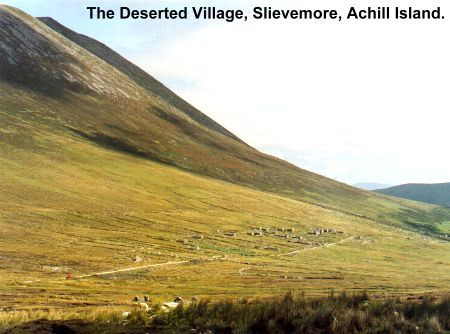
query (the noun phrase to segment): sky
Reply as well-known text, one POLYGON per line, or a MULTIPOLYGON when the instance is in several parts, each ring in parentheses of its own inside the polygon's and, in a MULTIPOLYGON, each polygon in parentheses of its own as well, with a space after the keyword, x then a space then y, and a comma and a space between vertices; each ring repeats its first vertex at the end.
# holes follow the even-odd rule
MULTIPOLYGON (((139 9, 181 8, 185 6, 213 6, 224 9, 245 9, 250 15, 252 7, 260 5, 283 9, 337 9, 344 15, 355 2, 346 0, 260 1, 190 1, 98 0, 94 2, 69 0, 3 0, 2 3, 17 7, 35 16, 50 16, 72 29, 103 42, 151 74, 192 104, 258 150, 280 157, 308 170, 351 184, 362 182, 376 182, 388 184, 450 182, 450 90, 450 45, 447 40, 450 29, 450 4, 445 0, 416 0, 413 5, 418 8, 441 7, 446 19, 437 21, 313 21, 253 21, 228 23, 215 21, 90 20, 87 5, 117 10, 121 6, 139 9)), ((407 0, 379 0, 375 5, 408 8, 412 3, 407 0)), ((363 0, 356 2, 359 9, 374 5, 374 1, 363 0)))

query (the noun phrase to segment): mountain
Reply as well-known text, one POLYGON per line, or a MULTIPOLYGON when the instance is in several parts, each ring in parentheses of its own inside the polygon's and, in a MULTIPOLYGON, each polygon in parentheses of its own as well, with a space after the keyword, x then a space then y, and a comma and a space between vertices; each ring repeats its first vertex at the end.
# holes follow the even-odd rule
POLYGON ((36 116, 46 119, 46 126, 109 149, 161 162, 193 172, 234 183, 344 210, 350 205, 355 209, 365 211, 370 194, 352 187, 307 171, 274 157, 259 152, 180 98, 152 77, 100 42, 74 32, 50 18, 40 18, 40 22, 12 8, 3 7, 2 16, 3 28, 0 37, 4 42, 0 55, 0 74, 4 83, 8 83, 9 87, 4 86, 5 96, 11 96, 13 101, 4 100, 5 107, 9 104, 17 106, 17 99, 6 91, 12 87, 26 88, 28 92, 44 96, 46 101, 63 103, 63 107, 43 106, 42 99, 38 98, 42 110, 36 116))
POLYGON ((26 310, 69 310, 75 314, 102 307, 123 311, 131 308, 131 296, 148 294, 156 301, 164 302, 175 295, 209 297, 214 299, 277 295, 288 291, 301 290, 316 295, 335 289, 357 290, 404 295, 424 292, 441 293, 448 283, 450 245, 446 241, 424 236, 424 232, 449 231, 450 209, 387 196, 358 189, 305 170, 280 159, 261 153, 179 97, 155 79, 101 43, 72 31, 50 18, 36 19, 12 7, 0 6, 0 286, 3 309, 26 310))
POLYGON ((355 187, 366 190, 375 190, 382 189, 390 187, 392 187, 392 185, 377 183, 358 183, 353 185, 355 186, 355 187))
POLYGON ((408 184, 392 187, 385 189, 375 190, 379 193, 402 198, 438 205, 443 206, 450 207, 450 183, 442 183, 438 184, 408 184))
MULTIPOLYGON (((0 37, 4 42, 0 59, 2 63, 0 70, 3 82, 15 87, 20 86, 31 92, 59 101, 64 100, 64 108, 60 108, 57 121, 52 126, 108 148, 152 159, 216 178, 298 198, 300 194, 311 196, 318 200, 332 203, 330 196, 339 197, 343 192, 349 200, 364 200, 368 194, 332 180, 323 182, 324 178, 296 167, 284 161, 261 153, 245 144, 235 136, 205 115, 178 97, 156 80, 102 44, 87 37, 75 33, 48 18, 41 18, 48 26, 12 9, 6 9, 2 14, 3 28, 0 37), (68 110, 75 105, 77 112, 68 110)), ((44 108, 43 113, 50 114, 53 108, 44 108)))

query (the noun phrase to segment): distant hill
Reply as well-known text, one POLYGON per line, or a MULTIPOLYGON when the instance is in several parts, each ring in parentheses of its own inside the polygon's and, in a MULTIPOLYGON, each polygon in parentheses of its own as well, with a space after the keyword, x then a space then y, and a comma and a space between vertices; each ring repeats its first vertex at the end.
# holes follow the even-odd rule
POLYGON ((366 190, 371 190, 369 191, 375 190, 388 188, 393 186, 392 185, 377 183, 358 183, 353 185, 355 186, 355 187, 366 190))
POLYGON ((385 189, 376 190, 376 192, 388 195, 427 203, 432 204, 443 206, 450 207, 450 183, 442 183, 438 184, 408 184, 396 186, 385 189))

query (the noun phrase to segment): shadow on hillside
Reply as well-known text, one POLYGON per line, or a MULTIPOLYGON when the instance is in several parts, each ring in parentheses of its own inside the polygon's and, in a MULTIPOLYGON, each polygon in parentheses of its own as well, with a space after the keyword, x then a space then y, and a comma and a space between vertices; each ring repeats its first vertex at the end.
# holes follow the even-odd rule
POLYGON ((168 159, 164 159, 160 156, 151 152, 142 150, 141 148, 111 135, 97 132, 88 132, 68 126, 64 127, 78 136, 99 146, 110 150, 130 155, 136 157, 151 160, 168 166, 177 168, 197 175, 206 176, 236 184, 254 187, 253 185, 233 179, 232 176, 222 175, 218 175, 212 172, 203 166, 198 166, 198 170, 187 165, 183 165, 169 158, 168 159))
POLYGON ((110 135, 102 133, 90 133, 74 128, 70 127, 66 127, 67 129, 81 137, 98 145, 105 148, 127 154, 137 157, 154 160, 162 163, 170 165, 175 165, 163 160, 157 156, 148 152, 141 150, 140 148, 126 142, 110 135))

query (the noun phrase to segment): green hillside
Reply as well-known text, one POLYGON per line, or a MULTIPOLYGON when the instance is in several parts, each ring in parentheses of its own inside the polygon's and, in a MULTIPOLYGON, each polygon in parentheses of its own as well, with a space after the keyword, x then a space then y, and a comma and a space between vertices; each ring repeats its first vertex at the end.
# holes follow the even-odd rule
MULTIPOLYGON (((2 307, 9 310, 55 311, 59 318, 66 313, 105 308, 128 309, 135 294, 150 294, 155 301, 167 301, 176 295, 218 298, 262 297, 302 290, 311 295, 321 295, 333 289, 358 291, 365 288, 372 294, 402 296, 426 293, 440 294, 448 289, 448 273, 450 269, 449 242, 424 236, 421 231, 448 228, 450 210, 444 208, 363 191, 299 168, 289 163, 257 151, 171 92, 161 84, 98 42, 69 31, 52 20, 42 19, 46 24, 13 8, 0 6, 0 299, 2 307), (65 279, 70 272, 75 279, 65 279)), ((14 314, 0 313, 0 325, 14 321, 14 314)))
POLYGON ((442 183, 438 184, 409 184, 401 185, 384 189, 376 190, 376 192, 381 193, 388 195, 412 200, 448 207, 450 207, 450 183, 442 183))

